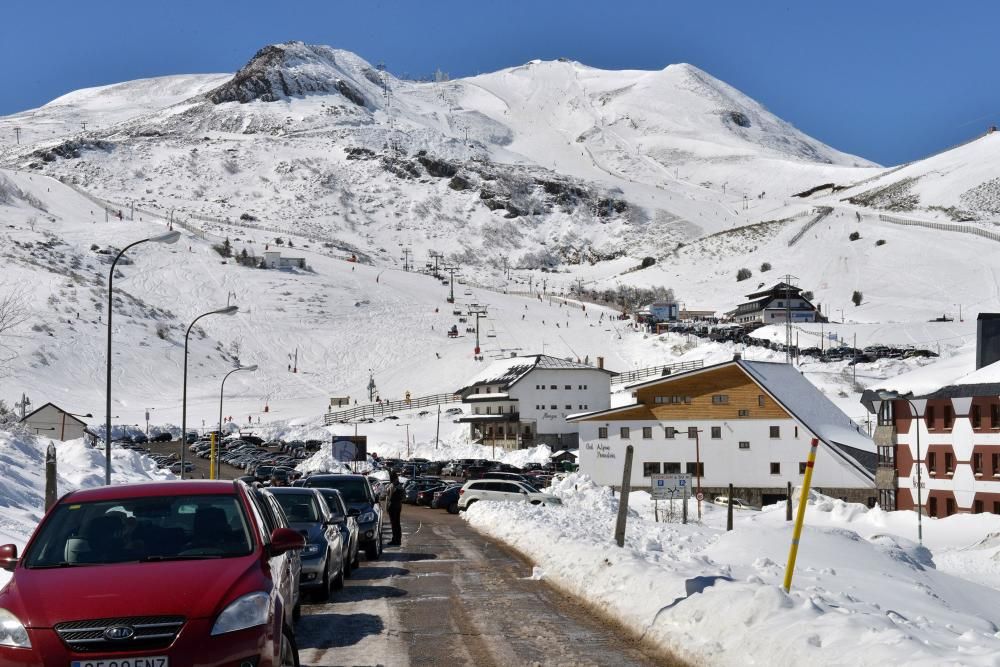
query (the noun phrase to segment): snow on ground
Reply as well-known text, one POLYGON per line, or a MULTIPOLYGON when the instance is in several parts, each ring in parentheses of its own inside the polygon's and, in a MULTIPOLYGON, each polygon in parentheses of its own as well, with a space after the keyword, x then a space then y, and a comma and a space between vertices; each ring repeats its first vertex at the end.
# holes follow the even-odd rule
MULTIPOLYGON (((535 575, 581 598, 645 638, 693 661, 722 665, 848 664, 852 665, 996 665, 1000 647, 1000 592, 954 575, 972 572, 986 580, 990 572, 988 565, 1000 548, 1000 516, 964 515, 925 522, 925 547, 915 544, 915 515, 911 512, 884 512, 816 495, 810 499, 791 593, 781 588, 791 535, 783 502, 758 512, 738 512, 733 532, 725 532, 725 509, 705 502, 703 523, 654 523, 650 496, 643 491, 632 494, 625 547, 619 550, 612 539, 618 501, 608 488, 594 485, 586 475, 569 475, 551 488, 563 501, 563 506, 543 507, 519 503, 479 502, 464 515, 473 527, 520 550, 535 563, 535 575), (991 538, 973 547, 988 532, 991 538)), ((691 500, 690 517, 696 516, 695 502, 691 500)))
MULTIPOLYGON (((0 502, 0 544, 14 543, 21 549, 44 514, 45 486, 45 452, 51 440, 16 430, 0 430, 0 502)), ((105 483, 105 458, 102 451, 86 446, 82 439, 56 443, 57 457, 57 492, 59 496, 76 489, 100 486, 105 483)), ((115 447, 112 451, 112 480, 116 484, 175 478, 172 473, 158 469, 152 459, 136 452, 115 447)), ((0 589, 8 581, 10 574, 0 570, 0 589)))

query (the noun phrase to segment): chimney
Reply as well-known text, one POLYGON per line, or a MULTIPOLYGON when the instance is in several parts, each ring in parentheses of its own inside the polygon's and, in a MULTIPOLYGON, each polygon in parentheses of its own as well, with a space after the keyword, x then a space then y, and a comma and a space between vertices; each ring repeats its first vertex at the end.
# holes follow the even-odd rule
POLYGON ((1000 313, 979 313, 977 320, 976 370, 1000 360, 1000 313))
POLYGON ((597 368, 600 369, 604 369, 604 357, 602 356, 598 356, 597 358, 596 356, 597 362, 597 368))

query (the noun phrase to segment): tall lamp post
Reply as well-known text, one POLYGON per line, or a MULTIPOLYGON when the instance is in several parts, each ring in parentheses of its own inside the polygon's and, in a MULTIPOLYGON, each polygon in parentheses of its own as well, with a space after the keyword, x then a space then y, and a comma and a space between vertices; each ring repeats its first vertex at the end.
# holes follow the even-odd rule
POLYGON ((397 427, 401 426, 405 426, 406 430, 406 439, 407 455, 407 459, 411 458, 410 457, 410 446, 409 427, 410 423, 397 423, 396 425, 397 427))
POLYGON ((106 417, 105 450, 106 456, 105 485, 111 485, 111 382, 112 360, 112 326, 113 304, 113 281, 116 265, 125 252, 136 245, 146 242, 151 242, 169 244, 176 242, 180 237, 180 232, 172 231, 164 234, 140 240, 129 244, 119 252, 113 261, 109 272, 108 289, 107 338, 106 383, 106 417))
POLYGON ((902 396, 896 391, 890 392, 882 391, 877 393, 881 401, 891 401, 898 400, 905 401, 912 412, 916 430, 916 454, 917 482, 917 501, 918 523, 918 542, 922 547, 922 470, 923 462, 920 445, 920 425, 921 417, 918 409, 911 399, 902 396))
MULTIPOLYGON (((696 494, 698 518, 700 522, 702 516, 701 502, 702 503, 701 475, 700 448, 700 436, 701 430, 694 427, 687 427, 686 429, 689 435, 693 431, 695 437, 696 445, 696 494)), ((676 432, 681 429, 674 428, 676 432)))
POLYGON ((185 342, 183 366, 182 415, 180 469, 180 474, 182 481, 185 477, 185 452, 187 445, 186 416, 187 367, 188 355, 189 336, 192 328, 197 321, 207 316, 216 314, 225 315, 234 315, 238 310, 238 306, 233 305, 220 309, 207 312, 200 315, 193 320, 187 329, 185 336, 185 342))
MULTIPOLYGON (((218 441, 215 445, 221 448, 222 428, 223 402, 224 389, 225 383, 229 376, 236 372, 245 371, 253 372, 259 367, 255 364, 249 366, 236 368, 228 372, 224 377, 221 384, 220 392, 218 441)), ((219 479, 221 466, 217 450, 216 454, 214 458, 216 467, 215 473, 215 477, 219 479)))

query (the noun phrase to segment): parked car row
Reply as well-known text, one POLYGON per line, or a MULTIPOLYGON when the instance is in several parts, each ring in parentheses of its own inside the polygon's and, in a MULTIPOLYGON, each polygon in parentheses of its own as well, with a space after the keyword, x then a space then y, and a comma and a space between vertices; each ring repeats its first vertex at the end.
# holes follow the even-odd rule
POLYGON ((326 601, 359 564, 359 548, 375 559, 381 551, 381 514, 367 478, 359 475, 317 475, 309 478, 309 486, 270 489, 237 481, 187 481, 108 486, 68 493, 47 512, 20 555, 15 545, 0 546, 0 567, 12 573, 11 583, 0 591, 0 664, 126 666, 207 664, 282 667, 298 665, 294 624, 308 595, 311 601, 326 601))

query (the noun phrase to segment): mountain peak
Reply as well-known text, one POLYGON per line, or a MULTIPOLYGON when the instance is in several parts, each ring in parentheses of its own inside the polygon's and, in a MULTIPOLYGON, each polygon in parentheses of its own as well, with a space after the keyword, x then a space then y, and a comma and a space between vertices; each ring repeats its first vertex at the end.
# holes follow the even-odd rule
POLYGON ((226 83, 206 93, 206 97, 214 104, 230 102, 246 103, 255 101, 270 102, 313 94, 339 94, 358 106, 372 108, 377 97, 365 88, 381 85, 378 72, 357 55, 319 45, 307 45, 299 40, 264 46, 226 83))

